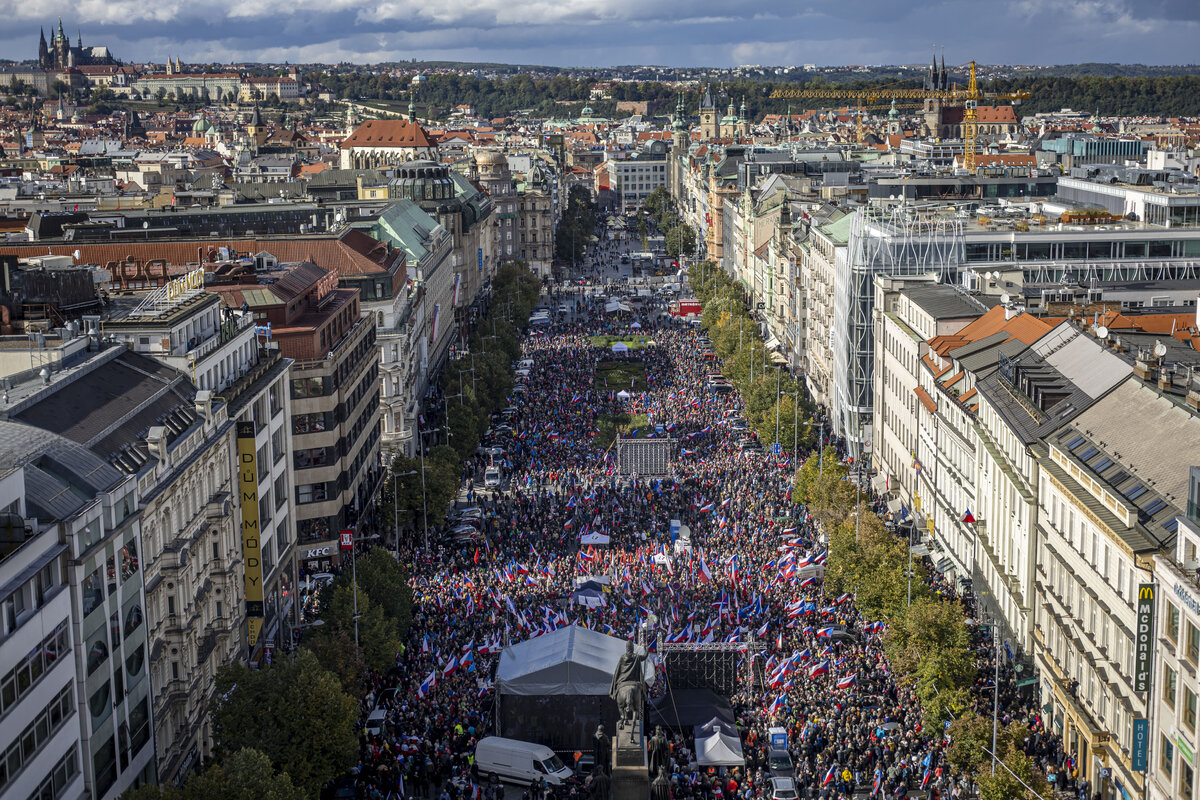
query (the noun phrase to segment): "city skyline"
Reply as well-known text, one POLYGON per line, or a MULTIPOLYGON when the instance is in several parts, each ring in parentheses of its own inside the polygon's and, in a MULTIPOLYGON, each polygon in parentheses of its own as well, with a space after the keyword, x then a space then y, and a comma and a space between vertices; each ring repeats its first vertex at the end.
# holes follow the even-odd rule
POLYGON ((398 0, 372 4, 357 0, 320 4, 306 0, 285 4, 272 0, 199 7, 174 1, 147 9, 128 0, 73 5, 62 2, 21 3, 0 0, 0 8, 11 23, 0 37, 0 54, 18 61, 34 58, 39 26, 48 32, 61 16, 72 43, 81 32, 86 45, 104 44, 124 62, 163 61, 168 55, 193 62, 348 62, 367 64, 410 59, 590 67, 642 64, 687 67, 728 67, 746 64, 789 65, 913 64, 923 62, 932 50, 945 51, 948 65, 974 60, 988 64, 1065 64, 1095 62, 1165 65, 1194 63, 1194 41, 1200 29, 1200 6, 1177 0, 1056 0, 985 5, 956 0, 903 4, 872 0, 850 6, 806 4, 795 8, 777 1, 762 4, 751 16, 736 14, 725 4, 668 0, 652 3, 586 1, 565 4, 506 5, 498 0, 430 6, 398 0))

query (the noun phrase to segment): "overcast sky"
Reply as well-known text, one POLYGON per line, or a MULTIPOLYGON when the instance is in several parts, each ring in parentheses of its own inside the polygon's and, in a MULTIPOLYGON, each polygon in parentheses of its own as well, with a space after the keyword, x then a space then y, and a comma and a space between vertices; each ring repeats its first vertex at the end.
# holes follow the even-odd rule
POLYGON ((188 61, 338 62, 369 63, 411 58, 579 66, 650 64, 685 66, 733 66, 741 64, 897 64, 926 62, 934 45, 945 47, 947 65, 974 59, 985 64, 1064 64, 1090 61, 1155 64, 1194 64, 1200 39, 1200 0, 823 0, 741 0, 326 0, 0 0, 0 55, 18 60, 36 57, 38 25, 55 26, 60 15, 73 42, 81 30, 85 45, 107 44, 122 61, 163 61, 168 54, 188 61))

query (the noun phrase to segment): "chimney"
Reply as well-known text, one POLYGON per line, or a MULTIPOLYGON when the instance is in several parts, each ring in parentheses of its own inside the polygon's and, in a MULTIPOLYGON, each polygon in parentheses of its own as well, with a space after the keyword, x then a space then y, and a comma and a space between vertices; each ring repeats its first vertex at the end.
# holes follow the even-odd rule
POLYGON ((1166 392, 1172 388, 1173 382, 1173 374, 1168 369, 1162 368, 1160 372, 1158 380, 1158 387, 1161 391, 1166 392))
POLYGON ((1200 372, 1194 371, 1191 376, 1188 382, 1188 392, 1185 399, 1186 403, 1195 410, 1200 411, 1200 372))
POLYGON ((1139 352, 1134 365, 1134 374, 1146 382, 1154 382, 1157 376, 1157 364, 1150 358, 1148 353, 1139 352))

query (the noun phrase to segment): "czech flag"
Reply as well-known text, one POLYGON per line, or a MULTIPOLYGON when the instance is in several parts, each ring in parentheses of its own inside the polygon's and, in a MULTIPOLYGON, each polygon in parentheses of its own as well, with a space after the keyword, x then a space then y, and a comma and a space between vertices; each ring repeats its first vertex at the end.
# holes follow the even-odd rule
POLYGON ((837 688, 842 689, 848 688, 856 684, 856 673, 842 678, 837 681, 837 688))
POLYGON ((932 770, 927 767, 924 771, 922 779, 920 784, 921 788, 925 788, 931 780, 932 774, 932 770))
POLYGON ((703 556, 701 554, 698 576, 699 580, 704 583, 712 583, 712 576, 710 571, 703 556))
POLYGON ((967 524, 975 524, 976 520, 969 508, 966 511, 962 521, 967 524))
POLYGON ((824 660, 813 665, 809 670, 809 677, 814 678, 829 672, 828 662, 824 660))
POLYGON ((436 686, 436 676, 435 672, 431 672, 421 684, 418 689, 418 697, 423 698, 436 686))
POLYGON ((816 630, 817 638, 830 638, 835 630, 833 627, 826 627, 816 630))
POLYGON ((822 787, 827 786, 835 780, 837 771, 836 765, 831 765, 822 782, 822 787))
POLYGON ((714 504, 710 502, 701 507, 699 510, 700 513, 711 513, 715 508, 714 504))
POLYGON ((450 659, 442 669, 443 676, 448 676, 453 674, 458 669, 458 658, 452 655, 450 659))

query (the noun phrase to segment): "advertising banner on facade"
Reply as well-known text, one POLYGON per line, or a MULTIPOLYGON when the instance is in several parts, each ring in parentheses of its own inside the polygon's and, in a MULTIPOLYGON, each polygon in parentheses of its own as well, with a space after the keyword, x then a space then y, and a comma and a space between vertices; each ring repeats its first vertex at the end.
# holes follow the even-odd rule
POLYGON ((1153 638, 1155 599, 1155 584, 1139 584, 1136 614, 1134 681, 1134 691, 1140 693, 1149 691, 1153 666, 1153 638))
POLYGON ((252 649, 256 644, 263 624, 264 608, 263 574, 259 517, 258 476, 254 423, 238 421, 237 426, 237 447, 239 466, 239 500, 241 507, 241 529, 244 563, 244 587, 248 628, 248 644, 252 649))

